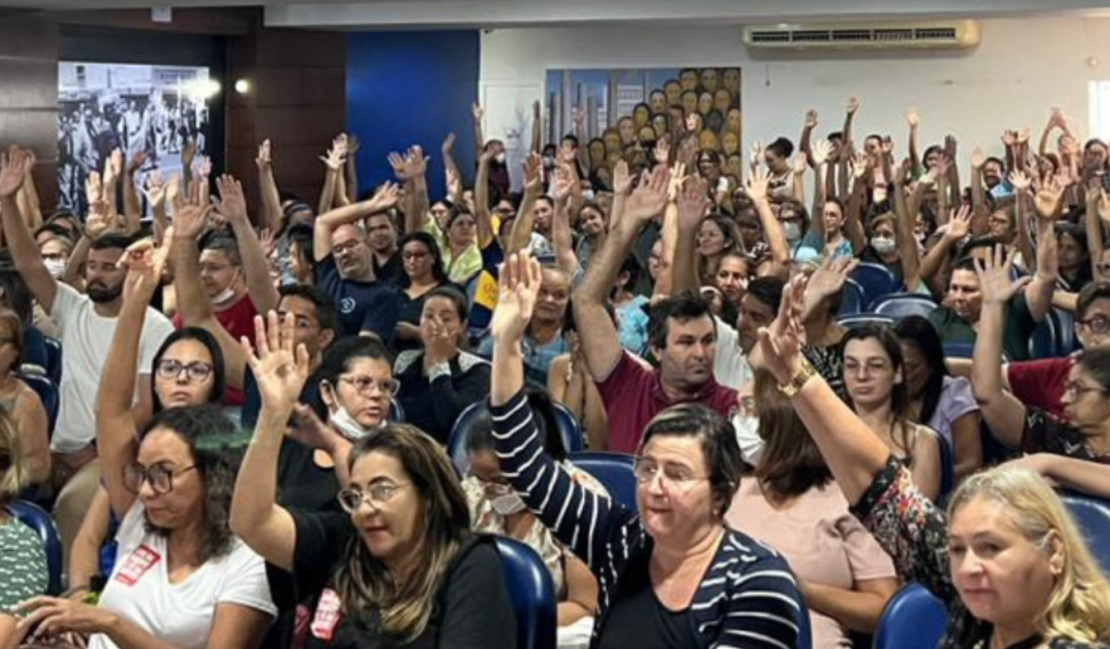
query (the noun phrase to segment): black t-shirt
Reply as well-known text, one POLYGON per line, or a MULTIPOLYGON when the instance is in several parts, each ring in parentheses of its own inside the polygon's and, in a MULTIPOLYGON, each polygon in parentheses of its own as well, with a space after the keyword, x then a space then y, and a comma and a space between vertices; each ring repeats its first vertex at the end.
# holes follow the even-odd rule
POLYGON ((299 596, 315 595, 310 613, 305 649, 515 649, 517 636, 515 616, 503 575, 499 556, 491 538, 467 533, 436 594, 431 616, 425 631, 416 639, 407 643, 376 630, 377 611, 358 611, 357 620, 342 613, 342 602, 334 588, 337 569, 346 558, 351 543, 361 543, 348 515, 342 512, 305 513, 293 512, 297 533, 294 555, 294 576, 299 596))
POLYGON ((630 565, 624 570, 604 626, 600 631, 596 649, 624 649, 632 646, 638 649, 696 649, 699 645, 694 626, 694 621, 689 608, 676 612, 667 609, 656 597, 651 582, 646 556, 640 560, 633 559, 639 566, 630 565))
POLYGON ((372 258, 372 264, 375 276, 379 280, 395 286, 400 286, 404 276, 401 251, 397 251, 383 264, 379 265, 376 255, 372 258))
POLYGON ((317 286, 335 300, 338 311, 338 336, 358 335, 364 331, 373 331, 387 346, 392 344, 396 326, 400 301, 398 288, 384 281, 361 282, 343 279, 340 275, 333 256, 329 255, 316 264, 317 286))

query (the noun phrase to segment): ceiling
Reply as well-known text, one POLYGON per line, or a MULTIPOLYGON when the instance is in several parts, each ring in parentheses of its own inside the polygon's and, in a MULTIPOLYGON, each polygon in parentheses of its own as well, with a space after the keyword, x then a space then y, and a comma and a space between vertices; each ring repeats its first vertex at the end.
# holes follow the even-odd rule
MULTIPOLYGON (((1110 16, 1105 0, 822 0, 818 2, 803 0, 577 0, 313 0, 171 0, 174 7, 216 7, 265 6, 266 24, 277 27, 307 27, 331 29, 483 28, 587 24, 756 23, 825 20, 883 20, 970 17, 978 18, 1019 17, 1054 14, 1110 16)), ((138 0, 0 0, 3 7, 33 10, 80 10, 148 8, 157 3, 138 0)))

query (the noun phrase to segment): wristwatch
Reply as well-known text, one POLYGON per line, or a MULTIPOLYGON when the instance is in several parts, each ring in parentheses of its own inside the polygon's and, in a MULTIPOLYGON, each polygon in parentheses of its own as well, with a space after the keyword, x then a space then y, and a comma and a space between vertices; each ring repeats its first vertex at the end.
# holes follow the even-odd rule
POLYGON ((812 366, 808 360, 803 357, 799 368, 793 377, 785 384, 778 385, 778 389, 789 398, 793 398, 811 378, 818 374, 817 370, 812 366))

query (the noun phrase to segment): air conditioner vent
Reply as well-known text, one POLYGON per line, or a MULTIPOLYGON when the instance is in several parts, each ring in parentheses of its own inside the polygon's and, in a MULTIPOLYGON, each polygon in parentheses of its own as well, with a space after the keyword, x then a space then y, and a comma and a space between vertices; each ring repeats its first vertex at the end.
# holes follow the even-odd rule
POLYGON ((753 26, 745 28, 744 39, 747 46, 755 48, 790 48, 794 49, 823 48, 839 49, 898 48, 963 48, 978 45, 980 38, 979 25, 976 20, 917 23, 885 23, 766 25, 753 26))

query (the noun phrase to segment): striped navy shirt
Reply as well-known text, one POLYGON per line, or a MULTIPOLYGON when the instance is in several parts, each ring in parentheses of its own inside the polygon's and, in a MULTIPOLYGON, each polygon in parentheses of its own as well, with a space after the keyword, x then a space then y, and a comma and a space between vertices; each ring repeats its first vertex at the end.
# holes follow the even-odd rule
MULTIPOLYGON (((491 405, 494 437, 503 475, 509 480, 530 508, 575 554, 585 560, 599 580, 600 596, 593 646, 597 645, 622 573, 634 558, 649 557, 654 543, 646 533, 637 512, 576 484, 544 451, 523 390, 499 408, 491 405)), ((690 611, 699 643, 697 648, 793 649, 806 608, 787 562, 774 551, 738 531, 728 529, 691 603, 690 611)))

